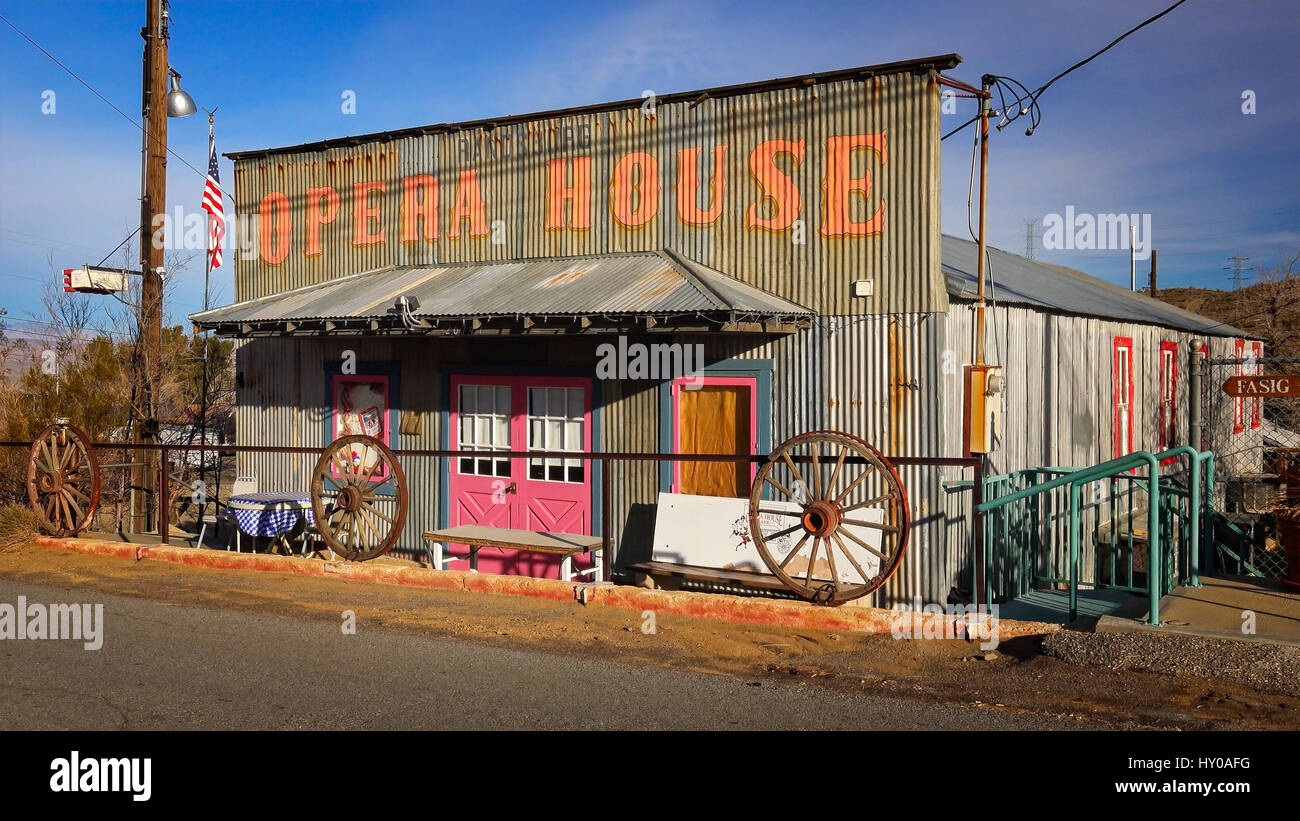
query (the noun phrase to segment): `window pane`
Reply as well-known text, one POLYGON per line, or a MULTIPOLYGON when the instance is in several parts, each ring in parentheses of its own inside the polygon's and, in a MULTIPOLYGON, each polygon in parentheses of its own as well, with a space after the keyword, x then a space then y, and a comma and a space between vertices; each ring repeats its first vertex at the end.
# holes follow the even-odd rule
POLYGON ((536 416, 540 416, 545 415, 545 389, 539 388, 529 388, 529 414, 536 416))
POLYGON ((477 473, 481 475, 491 475, 492 470, 491 466, 492 464, 492 460, 486 459, 477 459, 477 473))
POLYGON ((544 468, 541 459, 534 459, 530 460, 529 475, 530 479, 537 480, 544 479, 544 468))
POLYGON ((580 419, 584 417, 583 398, 584 390, 575 388, 567 390, 568 398, 568 417, 571 419, 580 419))
POLYGON ((495 459, 496 469, 496 475, 507 477, 510 475, 510 463, 508 459, 495 459))
POLYGON ((494 390, 493 386, 487 385, 482 385, 477 387, 477 412, 481 414, 492 413, 494 409, 494 390))
POLYGON ((558 420, 546 419, 546 437, 547 449, 563 449, 563 439, 562 422, 558 420))
POLYGON ((473 418, 462 415, 459 419, 459 441, 462 446, 472 444, 473 440, 473 418))
POLYGON ((548 479, 552 481, 563 481, 564 475, 563 470, 563 466, 559 464, 548 464, 548 479))
POLYGON ((485 445, 491 443, 490 434, 490 417, 479 416, 475 418, 475 436, 474 440, 476 444, 485 445))
POLYGON ((460 402, 459 409, 461 414, 471 414, 475 413, 475 388, 471 385, 460 385, 460 402))
POLYGON ((583 465, 580 463, 575 466, 567 466, 568 482, 579 483, 583 482, 583 465))
POLYGON ((582 450, 582 440, 583 434, 581 421, 569 421, 565 423, 565 435, 564 448, 568 450, 582 450))
POLYGON ((529 447, 535 449, 546 449, 543 428, 543 421, 538 419, 530 419, 529 432, 529 447))
POLYGON ((497 386, 495 390, 496 397, 495 408, 495 412, 508 417, 510 414, 510 389, 506 386, 497 386))
POLYGON ((510 445, 509 422, 508 417, 498 416, 493 418, 493 437, 492 444, 499 449, 509 449, 510 445))
POLYGON ((548 389, 548 416, 559 418, 563 418, 566 413, 564 391, 561 389, 548 389))
POLYGON ((473 459, 469 458, 460 458, 460 472, 463 474, 469 474, 473 473, 473 459))

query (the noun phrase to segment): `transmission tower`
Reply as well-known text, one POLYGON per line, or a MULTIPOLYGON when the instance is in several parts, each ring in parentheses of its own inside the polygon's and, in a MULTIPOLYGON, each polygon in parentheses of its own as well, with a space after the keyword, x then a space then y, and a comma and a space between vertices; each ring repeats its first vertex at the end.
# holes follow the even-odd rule
POLYGON ((1040 226, 1037 220, 1028 219, 1024 221, 1025 227, 1025 257, 1031 260, 1035 259, 1035 253, 1038 242, 1038 234, 1040 226))
POLYGON ((1243 264, 1250 258, 1235 255, 1228 258, 1232 261, 1231 269, 1225 267, 1224 270, 1232 270, 1232 280, 1234 284, 1234 290, 1238 291, 1241 290, 1244 278, 1244 273, 1245 269, 1243 264))

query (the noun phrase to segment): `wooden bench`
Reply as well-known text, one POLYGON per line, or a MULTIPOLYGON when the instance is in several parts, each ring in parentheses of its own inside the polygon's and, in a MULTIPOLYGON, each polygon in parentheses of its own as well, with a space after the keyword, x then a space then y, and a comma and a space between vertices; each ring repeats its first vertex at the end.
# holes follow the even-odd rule
POLYGON ((560 578, 566 581, 579 581, 581 576, 591 575, 591 581, 603 581, 604 569, 603 541, 601 537, 578 534, 524 530, 474 525, 464 525, 422 533, 427 544, 432 566, 442 571, 449 562, 466 558, 448 555, 447 548, 453 543, 469 545, 470 549, 469 559, 472 571, 477 572, 477 553, 483 546, 534 552, 561 557, 560 578), (591 568, 574 571, 572 564, 572 557, 590 553, 594 563, 591 568))

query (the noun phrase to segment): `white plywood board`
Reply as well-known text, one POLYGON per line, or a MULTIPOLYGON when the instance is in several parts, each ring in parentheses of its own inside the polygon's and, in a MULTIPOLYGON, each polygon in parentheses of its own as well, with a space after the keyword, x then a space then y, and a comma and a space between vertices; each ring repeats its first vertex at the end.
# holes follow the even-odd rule
MULTIPOLYGON (((661 562, 719 569, 770 573, 750 535, 748 499, 668 493, 660 493, 657 507, 652 559, 661 562)), ((759 520, 769 548, 779 562, 788 556, 805 532, 800 529, 773 539, 769 537, 798 523, 798 517, 769 511, 800 512, 800 505, 787 501, 763 501, 759 520)), ((880 558, 846 537, 841 540, 867 575, 879 573, 880 558)), ((842 582, 861 583, 862 578, 838 548, 835 555, 836 573, 842 582)), ((786 568, 792 575, 805 576, 812 549, 810 538, 786 568)), ((858 526, 845 526, 857 537, 875 549, 880 549, 882 533, 877 529, 858 526)), ((877 522, 883 521, 884 510, 877 508, 855 510, 850 514, 853 518, 877 522)), ((829 580, 832 576, 822 546, 812 577, 829 580)))

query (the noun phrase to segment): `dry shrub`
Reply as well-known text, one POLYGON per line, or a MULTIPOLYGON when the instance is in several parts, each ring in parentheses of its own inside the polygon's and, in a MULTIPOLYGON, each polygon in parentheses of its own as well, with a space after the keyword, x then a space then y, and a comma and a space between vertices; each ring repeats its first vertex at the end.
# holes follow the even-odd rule
POLYGON ((6 552, 30 544, 39 533, 37 515, 28 507, 9 504, 0 506, 0 552, 6 552))

